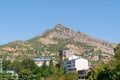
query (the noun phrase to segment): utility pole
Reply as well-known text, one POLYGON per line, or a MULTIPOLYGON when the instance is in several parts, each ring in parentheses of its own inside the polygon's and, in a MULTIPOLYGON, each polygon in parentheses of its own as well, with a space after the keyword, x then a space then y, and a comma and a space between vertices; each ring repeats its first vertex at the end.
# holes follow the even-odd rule
POLYGON ((2 65, 2 60, 4 59, 0 58, 0 72, 1 74, 3 70, 2 65))

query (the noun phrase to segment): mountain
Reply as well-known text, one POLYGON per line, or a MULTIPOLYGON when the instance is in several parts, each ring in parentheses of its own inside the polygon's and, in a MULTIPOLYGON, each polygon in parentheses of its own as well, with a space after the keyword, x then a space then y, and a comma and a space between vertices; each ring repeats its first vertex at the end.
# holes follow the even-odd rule
POLYGON ((0 57, 10 59, 22 59, 28 57, 35 58, 33 57, 50 56, 57 56, 58 51, 62 49, 69 49, 73 50, 76 55, 79 55, 87 58, 91 60, 99 60, 112 58, 110 57, 114 55, 114 47, 116 47, 116 44, 101 40, 94 38, 83 33, 79 31, 75 31, 66 27, 61 24, 57 24, 54 28, 50 29, 49 29, 43 33, 31 39, 26 41, 22 41, 18 40, 14 42, 13 42, 3 45, 0 46, 0 57))

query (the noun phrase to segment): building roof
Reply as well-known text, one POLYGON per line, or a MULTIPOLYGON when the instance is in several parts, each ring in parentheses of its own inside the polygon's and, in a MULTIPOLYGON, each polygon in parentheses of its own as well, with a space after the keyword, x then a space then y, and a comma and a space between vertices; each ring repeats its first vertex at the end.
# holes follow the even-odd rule
POLYGON ((13 70, 5 70, 2 72, 11 73, 15 73, 15 71, 13 70))
POLYGON ((78 56, 73 55, 67 58, 69 59, 67 60, 71 60, 79 58, 78 56))
POLYGON ((35 58, 32 60, 39 61, 46 61, 44 60, 50 61, 52 59, 48 58, 35 58))

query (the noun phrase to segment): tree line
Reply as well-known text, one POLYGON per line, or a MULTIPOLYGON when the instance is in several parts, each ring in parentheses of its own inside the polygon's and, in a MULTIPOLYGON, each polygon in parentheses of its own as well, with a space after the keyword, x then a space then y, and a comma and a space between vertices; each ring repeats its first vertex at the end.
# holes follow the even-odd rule
POLYGON ((88 73, 89 79, 90 80, 120 80, 120 44, 118 44, 116 48, 114 50, 115 53, 113 59, 110 61, 106 63, 100 63, 102 64, 97 67, 98 68, 94 68, 88 73))
MULTIPOLYGON (((44 61, 43 65, 40 67, 37 66, 34 61, 28 58, 26 59, 25 59, 21 61, 15 60, 12 62, 8 60, 3 60, 3 65, 2 63, 3 70, 9 70, 13 70, 18 74, 19 80, 76 80, 78 79, 77 74, 76 72, 71 73, 67 74, 66 75, 65 70, 63 66, 64 65, 60 66, 59 64, 54 65, 52 59, 49 64, 49 65, 50 66, 46 65, 46 61, 44 61)), ((3 71, 2 75, 1 73, 0 76, 0 80, 17 80, 15 77, 10 75, 11 74, 3 73, 5 72, 3 71)))

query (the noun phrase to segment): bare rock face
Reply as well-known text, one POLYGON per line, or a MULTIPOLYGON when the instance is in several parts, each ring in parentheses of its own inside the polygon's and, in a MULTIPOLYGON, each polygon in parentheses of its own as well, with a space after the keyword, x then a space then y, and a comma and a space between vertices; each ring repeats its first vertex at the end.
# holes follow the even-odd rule
POLYGON ((114 51, 113 48, 116 47, 116 44, 101 40, 91 37, 81 32, 78 32, 65 27, 61 24, 57 24, 55 27, 55 28, 52 29, 50 34, 48 35, 52 37, 50 38, 57 38, 62 39, 60 38, 65 39, 73 39, 73 40, 78 42, 87 44, 93 46, 97 47, 94 49, 96 50, 100 50, 107 53, 112 53, 113 55, 114 51))

